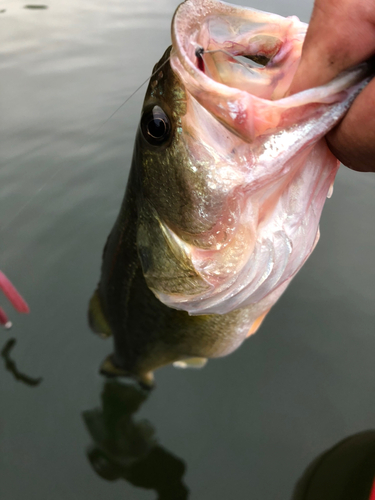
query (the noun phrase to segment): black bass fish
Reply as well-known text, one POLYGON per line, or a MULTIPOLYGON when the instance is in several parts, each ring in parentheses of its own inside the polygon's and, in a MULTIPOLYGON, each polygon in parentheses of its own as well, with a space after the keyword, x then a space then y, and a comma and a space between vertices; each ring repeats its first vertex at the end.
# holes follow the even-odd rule
POLYGON ((366 64, 345 73, 326 85, 289 96, 287 92, 299 62, 307 26, 295 17, 286 18, 213 0, 187 0, 178 7, 172 22, 172 44, 155 67, 145 97, 126 194, 118 217, 105 246, 100 283, 90 303, 90 323, 93 330, 106 336, 114 335, 115 353, 102 365, 105 373, 130 375, 150 385, 155 368, 171 363, 181 366, 202 366, 207 359, 227 355, 258 329, 264 318, 311 253, 319 238, 319 220, 325 200, 330 194, 339 164, 328 148, 323 137, 343 116, 358 93, 368 81, 366 64))

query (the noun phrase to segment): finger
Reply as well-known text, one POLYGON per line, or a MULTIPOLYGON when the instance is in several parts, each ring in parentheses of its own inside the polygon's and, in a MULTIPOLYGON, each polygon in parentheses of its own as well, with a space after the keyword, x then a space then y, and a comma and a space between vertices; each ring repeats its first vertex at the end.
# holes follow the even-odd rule
POLYGON ((375 114, 371 110, 375 109, 375 78, 365 88, 354 101, 349 111, 342 122, 326 136, 327 143, 335 156, 345 165, 357 171, 375 171, 375 114))
POLYGON ((288 93, 291 94, 327 83, 344 70, 356 65, 370 58, 375 52, 375 2, 371 0, 316 0, 312 16, 302 51, 301 61, 288 93))

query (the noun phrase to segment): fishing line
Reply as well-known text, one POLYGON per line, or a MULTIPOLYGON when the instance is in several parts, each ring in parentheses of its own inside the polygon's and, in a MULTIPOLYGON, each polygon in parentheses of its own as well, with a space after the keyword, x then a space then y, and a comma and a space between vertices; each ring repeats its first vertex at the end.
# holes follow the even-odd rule
MULTIPOLYGON (((93 131, 85 142, 77 149, 72 153, 76 154, 80 152, 85 146, 87 146, 100 131, 123 107, 150 79, 154 77, 166 63, 170 60, 170 55, 140 86, 119 106, 115 109, 112 113, 97 129, 93 131)), ((29 199, 5 224, 0 227, 0 234, 15 221, 18 217, 35 199, 40 193, 54 178, 62 169, 64 165, 59 166, 33 194, 29 199)), ((49 146, 50 144, 42 146, 42 148, 38 147, 35 149, 42 149, 49 146)), ((64 158, 60 158, 61 161, 64 161, 64 158)), ((30 152, 26 153, 29 154, 30 152)))
MULTIPOLYGON (((242 66, 251 73, 254 73, 253 69, 250 64, 239 59, 239 57, 248 57, 246 56, 237 55, 232 54, 224 49, 220 49, 206 50, 202 47, 199 46, 195 51, 195 56, 196 54, 197 59, 203 61, 206 70, 208 69, 207 64, 204 60, 204 55, 209 54, 213 54, 219 52, 223 53, 242 66)), ((258 65, 255 63, 254 67, 256 68, 263 65, 258 65)), ((253 62, 251 58, 248 58, 248 60, 253 62)))
POLYGON ((142 83, 125 101, 109 116, 105 122, 100 125, 100 127, 92 134, 97 134, 109 121, 109 120, 115 116, 120 109, 141 89, 152 77, 156 75, 165 64, 170 60, 170 55, 155 71, 155 72, 142 83))

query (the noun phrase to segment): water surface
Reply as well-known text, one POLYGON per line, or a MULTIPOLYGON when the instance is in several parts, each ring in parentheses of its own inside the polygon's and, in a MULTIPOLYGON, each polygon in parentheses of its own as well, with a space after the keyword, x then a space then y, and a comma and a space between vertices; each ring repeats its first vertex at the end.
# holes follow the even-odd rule
MULTIPOLYGON (((98 281, 102 248, 120 207, 129 169, 135 133, 145 87, 107 123, 103 123, 124 100, 145 79, 170 42, 169 25, 178 0, 49 1, 44 4, 27 4, 18 0, 3 0, 0 5, 0 79, 1 110, 0 133, 1 184, 0 205, 1 268, 15 283, 30 303, 31 315, 23 317, 12 314, 14 329, 1 332, 0 348, 12 347, 7 353, 22 375, 42 382, 31 385, 15 378, 3 358, 0 364, 0 479, 2 500, 126 498, 136 500, 158 498, 289 500, 297 480, 313 458, 345 437, 374 427, 375 278, 374 253, 375 176, 340 169, 333 198, 326 203, 321 224, 322 239, 311 258, 270 313, 260 331, 229 357, 209 362, 202 371, 181 371, 168 367, 157 372, 157 389, 148 397, 118 383, 106 383, 97 372, 101 362, 112 351, 111 340, 103 341, 90 332, 86 319, 87 302, 98 281)), ((285 15, 295 14, 308 22, 313 2, 243 0, 243 4, 285 15)))

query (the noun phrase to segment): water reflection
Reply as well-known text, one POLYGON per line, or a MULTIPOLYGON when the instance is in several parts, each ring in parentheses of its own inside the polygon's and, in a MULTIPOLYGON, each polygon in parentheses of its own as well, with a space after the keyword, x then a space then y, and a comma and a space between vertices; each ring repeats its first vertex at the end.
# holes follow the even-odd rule
POLYGON ((375 430, 369 430, 349 437, 321 455, 308 467, 303 476, 297 484, 292 500, 375 500, 375 430))
MULTIPOLYGON (((189 498, 189 492, 183 480, 186 467, 183 461, 165 449, 157 443, 153 426, 148 421, 135 421, 134 416, 147 399, 151 392, 129 381, 121 381, 115 379, 104 382, 101 398, 101 407, 83 412, 83 419, 93 441, 87 452, 87 457, 96 473, 108 481, 123 479, 135 486, 156 491, 158 500, 182 500, 189 498)), ((291 500, 375 500, 375 430, 369 430, 347 438, 319 456, 310 464, 296 486, 291 500)))
POLYGON ((124 479, 135 486, 156 491, 158 500, 183 500, 188 498, 189 492, 183 481, 183 477, 186 467, 183 461, 158 444, 155 435, 155 429, 148 421, 134 421, 134 415, 148 398, 150 392, 131 382, 124 382, 114 379, 105 382, 101 397, 101 407, 83 412, 83 419, 94 443, 87 451, 87 457, 96 473, 106 480, 113 481, 119 479, 124 479))
POLYGON ((6 370, 12 374, 16 380, 21 382, 29 386, 38 386, 41 382, 43 378, 34 378, 20 372, 17 367, 15 361, 11 360, 10 354, 16 343, 16 339, 12 338, 6 343, 1 352, 1 356, 4 360, 6 370))

